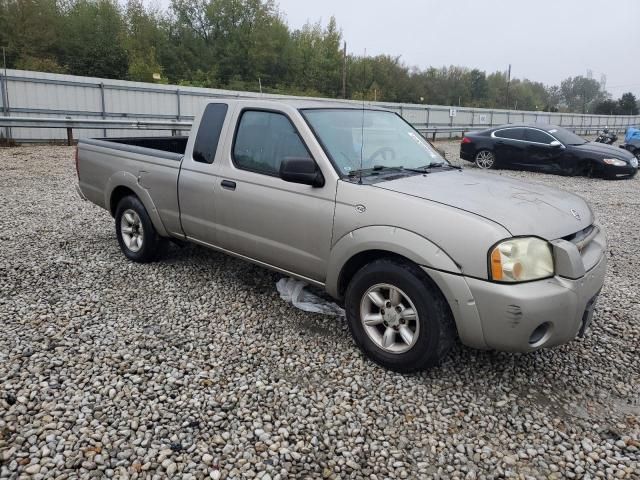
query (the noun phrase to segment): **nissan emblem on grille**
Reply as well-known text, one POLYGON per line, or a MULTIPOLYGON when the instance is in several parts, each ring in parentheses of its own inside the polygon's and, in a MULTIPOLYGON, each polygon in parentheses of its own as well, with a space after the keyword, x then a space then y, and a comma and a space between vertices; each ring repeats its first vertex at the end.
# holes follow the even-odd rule
POLYGON ((574 209, 571 209, 571 212, 574 217, 579 221, 581 220, 580 214, 574 209))

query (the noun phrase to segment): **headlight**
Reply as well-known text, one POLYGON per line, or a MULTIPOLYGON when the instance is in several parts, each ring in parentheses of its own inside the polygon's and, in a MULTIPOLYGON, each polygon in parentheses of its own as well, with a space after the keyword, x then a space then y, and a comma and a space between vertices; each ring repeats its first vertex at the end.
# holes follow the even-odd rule
POLYGON ((547 241, 534 237, 523 237, 506 240, 498 244, 489 252, 490 278, 495 281, 515 283, 546 278, 554 276, 554 267, 551 246, 547 241))
POLYGON ((618 166, 625 166, 628 164, 625 161, 617 159, 603 159, 604 162, 609 165, 618 166))

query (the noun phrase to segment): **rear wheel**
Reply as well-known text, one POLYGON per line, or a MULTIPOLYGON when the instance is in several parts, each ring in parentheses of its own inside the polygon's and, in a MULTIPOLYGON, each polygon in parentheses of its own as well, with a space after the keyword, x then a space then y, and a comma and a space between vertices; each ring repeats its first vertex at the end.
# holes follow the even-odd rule
POLYGON ((455 340, 455 327, 448 305, 439 290, 420 268, 412 264, 382 258, 367 265, 357 272, 349 284, 346 294, 346 315, 350 330, 356 342, 369 358, 387 368, 401 372, 409 372, 427 369, 440 363, 444 358, 455 340))
POLYGON ((122 251, 127 258, 135 262, 146 263, 155 260, 166 244, 166 240, 158 235, 144 206, 140 200, 134 196, 128 196, 120 200, 116 209, 115 220, 116 231, 118 242, 122 251))
POLYGON ((481 150, 476 154, 475 159, 475 163, 479 168, 484 169, 490 169, 494 167, 495 163, 495 157, 494 153, 489 150, 481 150))

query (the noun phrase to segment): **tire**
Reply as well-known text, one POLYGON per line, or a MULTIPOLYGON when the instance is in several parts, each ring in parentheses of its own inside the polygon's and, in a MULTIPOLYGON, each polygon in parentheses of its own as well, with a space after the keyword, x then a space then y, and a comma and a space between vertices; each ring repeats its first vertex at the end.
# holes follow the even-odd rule
POLYGON ((166 245, 166 240, 158 235, 144 206, 138 198, 134 196, 128 196, 120 200, 116 209, 115 220, 116 233, 119 245, 125 256, 130 260, 140 263, 146 263, 154 261, 162 251, 166 245))
POLYGON ((449 306, 437 287, 420 268, 408 262, 401 262, 389 259, 379 259, 365 266, 356 273, 350 282, 346 291, 345 306, 347 322, 355 342, 371 360, 386 368, 399 372, 406 373, 428 369, 441 363, 454 343, 456 336, 455 326, 449 306), (393 288, 397 292, 393 295, 388 287, 393 288))
POLYGON ((487 170, 487 169, 491 169, 495 167, 495 155, 491 150, 483 149, 476 153, 474 158, 474 162, 479 168, 487 170))

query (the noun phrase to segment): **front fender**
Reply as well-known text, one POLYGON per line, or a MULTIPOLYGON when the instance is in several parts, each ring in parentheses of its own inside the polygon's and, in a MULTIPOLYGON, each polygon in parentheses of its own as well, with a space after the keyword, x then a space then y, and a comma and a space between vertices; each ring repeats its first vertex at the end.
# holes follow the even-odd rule
POLYGON ((128 172, 120 171, 111 176, 108 180, 105 187, 105 200, 104 205, 109 208, 111 196, 116 188, 123 186, 128 188, 134 192, 143 204, 158 234, 165 237, 169 236, 165 228, 155 205, 147 190, 140 185, 136 176, 128 172))
POLYGON ((440 247, 422 236, 407 230, 390 226, 368 226, 354 230, 340 238, 333 246, 329 257, 327 275, 325 285, 327 292, 334 297, 338 298, 339 283, 340 273, 348 260, 360 253, 375 250, 387 251, 405 257, 419 265, 454 273, 461 273, 459 265, 440 247))

